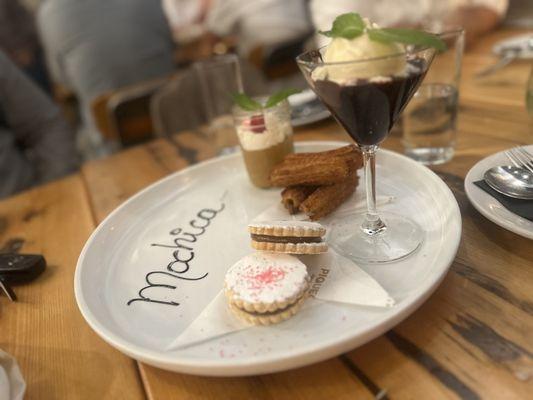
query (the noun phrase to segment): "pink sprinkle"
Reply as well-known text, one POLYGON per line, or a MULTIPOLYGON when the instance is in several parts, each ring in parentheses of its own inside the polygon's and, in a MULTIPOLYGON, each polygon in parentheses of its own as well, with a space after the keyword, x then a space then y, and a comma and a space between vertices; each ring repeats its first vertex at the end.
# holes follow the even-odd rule
POLYGON ((284 278, 286 274, 285 270, 279 267, 269 266, 268 268, 259 272, 249 271, 245 276, 250 284, 250 289, 259 289, 271 284, 275 284, 284 278))
POLYGON ((224 351, 222 348, 219 352, 219 356, 222 358, 226 357, 225 356, 224 351))
POLYGON ((343 315, 341 319, 342 321, 346 321, 347 317, 346 319, 346 315, 343 315))

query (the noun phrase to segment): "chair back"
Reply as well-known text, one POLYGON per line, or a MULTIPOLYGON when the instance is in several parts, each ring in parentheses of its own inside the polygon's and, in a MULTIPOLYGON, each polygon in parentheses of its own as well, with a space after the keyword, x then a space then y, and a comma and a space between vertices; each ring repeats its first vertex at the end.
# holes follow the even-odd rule
POLYGON ((150 110, 150 100, 156 91, 169 81, 171 77, 163 77, 122 88, 105 93, 94 99, 91 106, 92 114, 98 129, 107 140, 118 142, 125 146, 141 143, 154 137, 154 127, 152 121, 150 110))

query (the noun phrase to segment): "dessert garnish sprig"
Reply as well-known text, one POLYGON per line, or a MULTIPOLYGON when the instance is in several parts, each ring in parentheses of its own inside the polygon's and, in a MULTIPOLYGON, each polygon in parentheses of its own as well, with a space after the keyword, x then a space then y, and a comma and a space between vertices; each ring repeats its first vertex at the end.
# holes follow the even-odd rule
POLYGON ((272 107, 291 96, 292 95, 300 92, 301 91, 296 89, 290 88, 286 88, 288 89, 283 89, 273 94, 266 100, 265 104, 262 104, 258 101, 250 97, 244 93, 236 93, 232 94, 233 101, 242 109, 248 111, 255 111, 263 109, 272 107))
POLYGON ((434 34, 413 29, 399 28, 376 28, 368 27, 360 15, 356 13, 348 13, 338 16, 332 24, 332 28, 328 31, 318 31, 324 35, 333 38, 339 37, 349 39, 353 39, 361 35, 366 32, 371 40, 384 43, 399 43, 423 46, 432 47, 439 51, 446 51, 446 45, 444 41, 434 34))

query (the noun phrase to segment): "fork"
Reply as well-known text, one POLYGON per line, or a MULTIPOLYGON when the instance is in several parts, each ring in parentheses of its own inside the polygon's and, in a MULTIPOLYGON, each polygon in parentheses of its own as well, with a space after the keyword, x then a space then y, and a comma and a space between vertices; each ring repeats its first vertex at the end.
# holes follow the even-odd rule
POLYGON ((505 151, 506 155, 515 167, 519 168, 523 168, 533 173, 533 155, 523 148, 521 147, 517 147, 505 151))

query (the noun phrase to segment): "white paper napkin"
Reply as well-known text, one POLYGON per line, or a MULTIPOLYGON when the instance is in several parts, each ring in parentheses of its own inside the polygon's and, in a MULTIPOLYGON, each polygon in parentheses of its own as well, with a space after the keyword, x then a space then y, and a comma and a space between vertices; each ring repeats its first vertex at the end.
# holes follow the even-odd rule
MULTIPOLYGON (((385 290, 369 275, 350 260, 331 250, 324 254, 312 256, 301 256, 300 259, 307 265, 309 274, 311 278, 310 292, 311 297, 303 304, 309 318, 313 318, 312 314, 313 308, 317 301, 329 301, 354 305, 386 307, 392 307, 395 303, 385 290)), ((168 346, 166 350, 174 350, 203 342, 251 327, 251 325, 240 320, 231 313, 222 290, 194 321, 168 346)))
MULTIPOLYGON (((280 201, 265 210, 254 218, 253 222, 267 221, 272 220, 309 220, 308 216, 303 213, 299 213, 291 216, 280 201)), ((336 219, 346 214, 364 212, 366 209, 366 204, 363 200, 355 201, 353 199, 347 201, 340 206, 331 216, 320 221, 321 225, 328 226, 332 219, 336 219)), ((380 207, 394 201, 394 196, 388 196, 378 195, 376 198, 376 204, 380 207)))
POLYGON ((22 400, 24 396, 26 385, 17 363, 15 359, 4 351, 0 350, 0 399, 4 400, 22 400))

